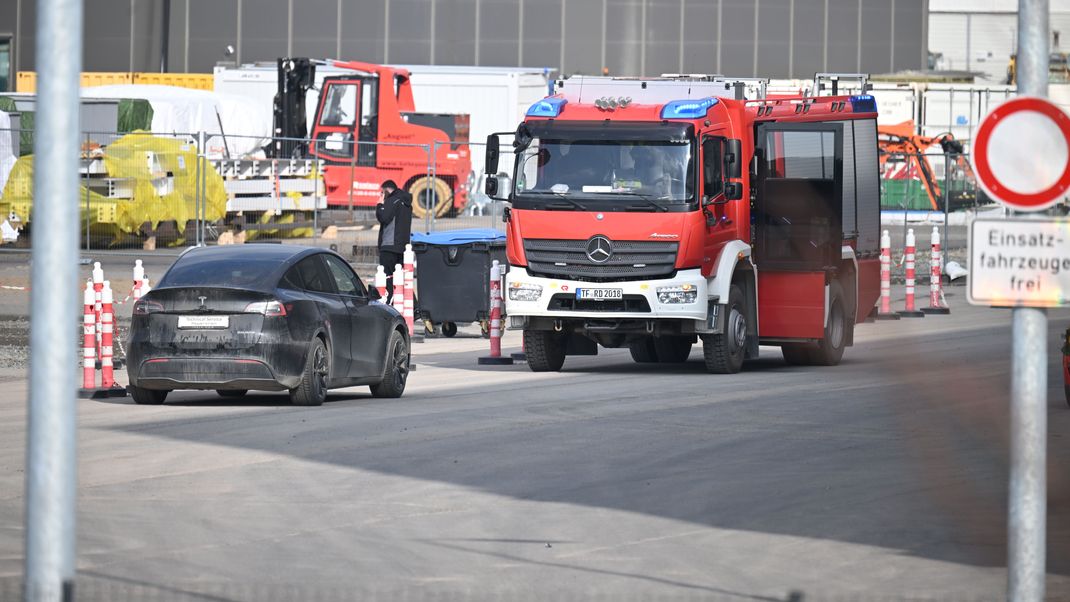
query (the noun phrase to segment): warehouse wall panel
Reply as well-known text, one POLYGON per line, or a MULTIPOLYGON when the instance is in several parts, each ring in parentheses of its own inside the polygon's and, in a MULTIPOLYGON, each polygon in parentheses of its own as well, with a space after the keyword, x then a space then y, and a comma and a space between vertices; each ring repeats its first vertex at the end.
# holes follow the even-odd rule
POLYGON ((891 26, 893 17, 891 4, 890 0, 864 0, 861 4, 861 71, 876 74, 891 72, 891 55, 890 51, 892 40, 891 26))
POLYGON ((475 60, 475 42, 476 0, 436 0, 434 37, 435 41, 434 63, 446 65, 472 65, 475 60))
POLYGON ((520 0, 480 0, 480 9, 481 21, 480 30, 479 65, 518 66, 519 37, 518 33, 520 0))
POLYGON ((645 73, 649 75, 659 75, 663 73, 675 73, 680 71, 681 8, 681 0, 648 0, 647 11, 645 73))
POLYGON ((342 9, 342 19, 341 58, 345 60, 357 60, 377 63, 384 61, 384 34, 385 0, 377 2, 368 2, 364 0, 343 0, 342 9))
MULTIPOLYGON (((337 0, 300 0, 294 2, 292 35, 293 55, 319 58, 334 57, 337 51, 337 43, 338 5, 337 0)), ((264 13, 257 7, 250 6, 253 12, 261 13, 265 19, 271 17, 270 13, 264 13)), ((243 61, 249 61, 243 50, 243 61)), ((245 33, 243 28, 243 39, 245 33)))
MULTIPOLYGON (((130 55, 131 4, 130 0, 98 0, 94 3, 100 10, 84 10, 83 69, 90 71, 129 71, 130 55)), ((36 25, 31 22, 31 27, 36 25)))
POLYGON ((213 68, 218 61, 226 60, 224 49, 227 45, 237 45, 237 0, 214 0, 210 2, 198 1, 190 2, 189 67, 192 72, 211 73, 213 68))
POLYGON ((582 74, 593 75, 602 73, 602 16, 603 0, 566 0, 564 21, 565 43, 565 63, 562 67, 565 74, 582 74))
POLYGON ((792 27, 791 2, 787 0, 760 0, 758 16, 758 36, 759 42, 757 57, 758 72, 762 77, 781 78, 789 77, 789 62, 792 49, 791 41, 792 27))
POLYGON ((431 0, 388 0, 390 14, 389 37, 389 52, 386 60, 394 63, 425 64, 430 62, 431 58, 430 40, 431 36, 431 0))
MULTIPOLYGON (((288 0, 243 0, 241 20, 242 28, 241 61, 247 63, 262 61, 272 61, 287 54, 287 44, 288 28, 286 16, 288 12, 288 0)), ((305 22, 303 15, 299 16, 302 11, 295 6, 295 39, 297 32, 297 21, 305 22)))
POLYGON ((721 61, 723 74, 731 76, 750 76, 754 74, 755 28, 755 3, 750 0, 722 0, 722 16, 723 20, 721 49, 723 54, 721 61))
POLYGON ((560 64, 561 22, 562 0, 524 0, 523 5, 523 63, 527 66, 550 66, 555 67, 560 64))
POLYGON ((833 72, 855 72, 858 68, 858 0, 828 0, 829 11, 827 40, 828 48, 828 71, 833 72))
POLYGON ((825 19, 824 10, 824 0, 794 0, 795 8, 794 13, 793 54, 793 74, 797 77, 808 78, 824 70, 825 19))
POLYGON ((892 42, 894 53, 893 71, 899 71, 907 69, 917 69, 922 62, 927 40, 923 39, 925 15, 924 0, 896 0, 894 17, 895 21, 895 36, 892 42))
POLYGON ((718 29, 718 8, 719 0, 685 0, 685 10, 684 33, 683 39, 684 47, 684 58, 683 73, 717 73, 718 29))

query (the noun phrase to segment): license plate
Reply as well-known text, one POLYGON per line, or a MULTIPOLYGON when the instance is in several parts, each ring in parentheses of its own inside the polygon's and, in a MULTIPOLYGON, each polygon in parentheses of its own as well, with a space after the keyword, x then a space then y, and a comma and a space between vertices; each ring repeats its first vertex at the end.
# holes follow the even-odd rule
POLYGON ((229 316, 194 316, 184 315, 178 317, 178 328, 183 329, 223 329, 229 327, 229 316))
POLYGON ((579 300, 594 300, 598 301, 607 300, 618 300, 622 299, 623 293, 622 289, 606 289, 580 288, 576 290, 576 298, 579 300))

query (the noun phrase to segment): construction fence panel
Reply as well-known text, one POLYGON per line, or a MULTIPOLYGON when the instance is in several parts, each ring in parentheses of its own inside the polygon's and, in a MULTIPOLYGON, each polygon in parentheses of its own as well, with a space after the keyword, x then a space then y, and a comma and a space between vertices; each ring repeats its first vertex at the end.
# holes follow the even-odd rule
POLYGON ((947 153, 926 153, 922 154, 902 153, 882 153, 880 157, 881 175, 881 205, 883 211, 895 211, 952 212, 976 209, 993 204, 979 187, 970 165, 969 154, 947 153))

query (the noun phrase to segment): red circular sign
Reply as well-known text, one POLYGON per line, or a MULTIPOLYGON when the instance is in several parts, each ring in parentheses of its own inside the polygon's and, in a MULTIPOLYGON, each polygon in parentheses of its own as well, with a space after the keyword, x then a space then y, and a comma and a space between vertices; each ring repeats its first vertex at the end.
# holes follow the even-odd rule
MULTIPOLYGON (((1059 107, 1044 99, 1033 97, 1017 97, 1001 104, 987 114, 978 127, 974 135, 971 154, 971 163, 978 183, 988 195, 1014 209, 1025 211, 1039 211, 1049 207, 1065 196, 1070 188, 1070 160, 1064 161, 1060 177, 1044 190, 1024 193, 1014 189, 998 178, 990 161, 990 145, 993 133, 1006 119, 1030 113, 1047 118, 1056 125, 1068 149, 1070 149, 1070 117, 1059 107)), ((1030 131, 1019 131, 1014 148, 1009 150, 1027 157, 1032 149, 1030 131)), ((1029 159, 1036 161, 1048 161, 1053 159, 1049 156, 1036 156, 1029 159)))

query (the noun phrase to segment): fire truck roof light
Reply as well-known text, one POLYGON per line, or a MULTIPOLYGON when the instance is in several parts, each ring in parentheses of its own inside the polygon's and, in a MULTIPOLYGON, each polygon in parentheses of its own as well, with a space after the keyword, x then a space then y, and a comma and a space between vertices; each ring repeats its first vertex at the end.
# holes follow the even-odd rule
POLYGON ((677 100, 666 103, 662 109, 661 114, 661 119, 694 119, 704 117, 709 109, 718 103, 718 99, 713 97, 710 97, 702 99, 696 100, 691 99, 677 100))
POLYGON ((856 95, 850 97, 850 102, 852 107, 852 111, 856 113, 862 113, 877 112, 877 107, 875 99, 872 95, 856 95))
POLYGON ((549 97, 536 102, 528 110, 526 115, 533 117, 558 117, 567 101, 565 98, 557 97, 549 97))

